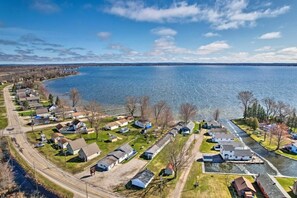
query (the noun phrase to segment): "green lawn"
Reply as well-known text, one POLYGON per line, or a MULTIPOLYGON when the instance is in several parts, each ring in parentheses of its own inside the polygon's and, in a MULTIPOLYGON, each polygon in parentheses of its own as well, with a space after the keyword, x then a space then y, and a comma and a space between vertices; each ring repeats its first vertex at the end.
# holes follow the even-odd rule
MULTIPOLYGON (((220 197, 224 198, 231 197, 236 197, 235 191, 234 191, 232 185, 231 187, 231 182, 236 178, 240 176, 238 175, 232 175, 214 174, 210 174, 202 173, 202 163, 198 162, 194 162, 188 177, 184 188, 182 194, 182 198, 203 197, 215 198, 220 197), (199 185, 199 186, 195 188, 194 185, 197 181, 199 185)), ((250 176, 244 176, 248 179, 253 182, 255 180, 250 176)), ((260 194, 259 194, 255 196, 259 198, 264 197, 260 194)))
POLYGON ((0 85, 0 129, 3 129, 7 127, 8 123, 7 115, 6 114, 6 109, 5 105, 3 92, 3 88, 7 86, 8 85, 0 85))
MULTIPOLYGON (((276 150, 277 146, 277 141, 275 137, 272 137, 271 142, 270 144, 270 138, 268 132, 267 135, 265 142, 264 139, 264 133, 262 130, 258 129, 255 131, 250 127, 245 124, 242 120, 233 120, 233 122, 248 134, 250 135, 250 137, 259 143, 268 150, 273 151, 279 154, 289 158, 297 160, 297 155, 289 153, 284 153, 284 152, 280 150, 276 150)), ((280 149, 281 148, 285 145, 289 144, 292 142, 288 139, 283 140, 281 143, 280 149)))
POLYGON ((22 111, 18 113, 20 117, 21 116, 28 116, 35 115, 35 111, 29 110, 25 111, 22 111))
POLYGON ((204 138, 200 147, 200 151, 203 153, 219 153, 219 151, 214 150, 213 147, 214 146, 218 143, 215 143, 211 142, 211 137, 209 136, 204 136, 204 138))
POLYGON ((293 194, 293 193, 290 187, 293 186, 295 180, 296 182, 297 178, 290 178, 276 177, 277 180, 284 189, 288 192, 291 197, 296 198, 297 198, 297 196, 293 194))
MULTIPOLYGON (((65 157, 62 151, 54 148, 53 144, 47 144, 43 147, 37 149, 44 155, 44 156, 57 165, 63 169, 72 173, 80 172, 86 167, 94 163, 98 160, 106 156, 110 152, 122 145, 129 142, 132 147, 137 151, 139 155, 148 147, 155 142, 155 138, 150 135, 149 134, 147 139, 139 133, 140 129, 135 128, 129 124, 130 131, 125 134, 121 134, 117 133, 117 130, 111 131, 100 130, 97 142, 95 133, 89 134, 83 134, 82 137, 86 140, 87 144, 92 144, 90 143, 96 142, 100 149, 102 153, 98 157, 90 161, 86 162, 81 162, 77 155, 70 155, 65 157), (115 142, 108 142, 108 134, 116 135, 119 139, 115 142)), ((37 138, 40 138, 40 131, 36 131, 27 133, 27 138, 32 144, 36 144, 38 142, 37 138)), ((53 128, 48 128, 42 130, 48 139, 50 139, 53 132, 53 128)), ((71 140, 74 140, 80 137, 79 134, 65 134, 65 137, 71 140)), ((111 120, 108 119, 103 121, 101 125, 103 126, 111 120)))

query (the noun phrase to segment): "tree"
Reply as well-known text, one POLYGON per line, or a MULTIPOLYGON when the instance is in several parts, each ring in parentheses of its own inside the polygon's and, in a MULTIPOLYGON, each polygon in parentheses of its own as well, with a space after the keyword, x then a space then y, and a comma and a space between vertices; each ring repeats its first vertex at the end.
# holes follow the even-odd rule
POLYGON ((271 116, 272 116, 274 107, 275 107, 276 103, 274 99, 272 98, 267 97, 262 100, 262 101, 264 104, 264 106, 266 110, 266 112, 265 112, 267 117, 266 119, 268 120, 270 115, 271 116))
POLYGON ((166 128, 170 126, 170 123, 173 121, 174 117, 173 119, 173 114, 171 108, 167 106, 166 106, 162 112, 160 118, 159 123, 161 127, 162 133, 163 133, 166 128))
POLYGON ((215 121, 218 121, 219 119, 220 114, 220 110, 218 109, 217 108, 214 112, 213 117, 215 121))
POLYGON ((259 128, 259 123, 257 118, 256 117, 254 118, 253 119, 251 128, 252 126, 253 130, 257 130, 255 129, 259 128))
POLYGON ((52 94, 49 94, 48 99, 51 105, 52 103, 53 105, 53 102, 54 98, 52 94))
POLYGON ((271 132, 273 134, 276 136, 277 144, 276 150, 278 150, 280 148, 281 144, 285 138, 287 134, 288 129, 286 125, 282 123, 280 124, 279 124, 274 127, 273 128, 271 132))
POLYGON ((160 101, 156 104, 153 106, 153 114, 155 121, 156 126, 159 126, 159 121, 160 117, 164 112, 164 111, 167 107, 167 106, 166 102, 162 100, 163 101, 160 101))
POLYGON ((95 101, 91 101, 89 102, 84 105, 84 109, 86 112, 87 118, 90 124, 90 127, 93 128, 94 126, 94 124, 98 116, 99 114, 100 116, 101 109, 100 105, 95 101))
POLYGON ((78 103, 80 100, 80 96, 79 92, 76 88, 72 88, 70 91, 70 96, 69 96, 72 103, 72 107, 75 107, 78 103))
POLYGON ((60 100, 58 96, 56 98, 55 104, 56 106, 60 106, 60 100))
POLYGON ((248 108, 250 105, 255 99, 252 92, 250 91, 242 91, 238 93, 237 97, 241 102, 244 108, 244 114, 243 112, 244 120, 247 116, 247 114, 246 116, 248 108))
POLYGON ((128 113, 132 116, 134 116, 135 110, 136 112, 137 104, 137 98, 133 96, 128 96, 126 99, 126 101, 125 106, 128 113))
POLYGON ((62 115, 62 119, 64 122, 65 118, 65 115, 67 103, 66 100, 62 99, 61 100, 60 98, 59 103, 58 109, 59 111, 62 115))
POLYGON ((148 120, 150 115, 150 102, 149 102, 150 100, 148 96, 142 96, 140 99, 140 107, 141 119, 144 120, 148 120))
POLYGON ((196 116, 196 115, 198 111, 197 106, 194 105, 189 103, 184 103, 180 105, 179 113, 182 120, 186 123, 187 123, 196 116))

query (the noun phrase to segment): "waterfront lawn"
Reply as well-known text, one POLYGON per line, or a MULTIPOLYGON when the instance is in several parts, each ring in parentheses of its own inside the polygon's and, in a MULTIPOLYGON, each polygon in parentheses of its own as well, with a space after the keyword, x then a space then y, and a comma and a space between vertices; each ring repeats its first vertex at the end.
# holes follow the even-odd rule
POLYGON ((0 85, 0 129, 3 129, 7 127, 8 123, 7 115, 6 114, 6 109, 4 99, 3 90, 5 86, 8 86, 6 85, 0 85))
POLYGON ((292 189, 289 187, 292 187, 294 183, 295 180, 297 180, 297 178, 290 178, 280 177, 276 177, 277 180, 280 184, 286 191, 286 193, 287 191, 289 195, 294 198, 297 198, 297 196, 293 194, 292 189))
MULTIPOLYGON (((231 185, 231 183, 235 178, 240 177, 240 175, 220 174, 214 174, 202 173, 202 163, 200 162, 194 162, 188 177, 184 188, 182 194, 182 198, 203 197, 237 197, 234 189, 231 185), (194 185, 197 181, 199 185, 199 186, 195 188, 194 185)), ((250 176, 244 176, 252 182, 254 182, 254 179, 250 176)), ((260 193, 255 196, 258 198, 263 197, 260 193)), ((258 191, 256 187, 257 192, 259 192, 259 189, 258 191)), ((255 184, 253 186, 257 187, 255 184)))
MULTIPOLYGON (((102 153, 98 157, 92 160, 87 162, 83 162, 79 160, 78 155, 69 155, 65 156, 62 150, 56 149, 54 145, 50 143, 45 144, 45 146, 38 149, 46 158, 57 165, 61 168, 72 173, 81 172, 85 168, 96 162, 98 160, 104 157, 110 152, 114 150, 125 143, 130 143, 133 147, 138 153, 142 153, 141 151, 145 149, 155 142, 155 138, 149 138, 149 142, 139 133, 141 129, 135 129, 130 123, 129 125, 130 131, 125 134, 121 134, 117 133, 117 130, 112 131, 108 131, 100 130, 98 136, 98 140, 96 140, 96 133, 86 134, 82 134, 82 137, 86 140, 87 144, 92 144, 90 143, 96 142, 100 149, 102 153), (119 139, 115 142, 108 142, 109 134, 117 136, 119 139)), ((34 132, 28 132, 27 137, 30 143, 35 144, 39 141, 38 138, 40 138, 40 131, 36 131, 34 132)), ((46 136, 49 140, 51 138, 51 134, 54 132, 52 126, 51 128, 43 129, 42 131, 46 136)), ((79 134, 65 134, 65 137, 70 140, 74 140, 81 137, 79 134)), ((108 120, 104 120, 101 125, 104 126, 108 120)))
MULTIPOLYGON (((277 146, 277 141, 276 137, 273 136, 270 144, 270 140, 269 133, 267 133, 266 139, 264 142, 264 133, 262 130, 258 129, 254 131, 251 127, 247 126, 242 119, 237 119, 239 120, 233 120, 233 122, 248 134, 249 134, 251 138, 258 142, 260 144, 265 148, 270 151, 274 151, 279 154, 293 159, 297 160, 297 155, 292 154, 283 152, 282 150, 276 150, 277 146)), ((283 140, 281 143, 280 149, 281 148, 285 145, 289 144, 292 142, 288 139, 283 140)))
POLYGON ((213 147, 218 143, 215 143, 211 142, 211 137, 209 136, 204 136, 204 138, 200 147, 200 152, 205 153, 219 153, 219 151, 214 150, 213 147))

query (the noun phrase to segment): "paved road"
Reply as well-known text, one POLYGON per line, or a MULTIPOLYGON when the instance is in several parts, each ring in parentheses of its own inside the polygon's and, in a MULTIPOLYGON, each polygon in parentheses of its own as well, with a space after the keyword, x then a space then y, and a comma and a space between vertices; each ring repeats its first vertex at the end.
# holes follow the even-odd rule
POLYGON ((195 139, 195 144, 191 151, 190 155, 186 156, 188 157, 187 163, 182 171, 181 175, 179 178, 179 180, 176 185, 174 190, 172 192, 169 197, 176 198, 180 198, 185 185, 192 166, 194 161, 195 162, 198 159, 202 157, 202 153, 199 150, 201 144, 203 140, 203 137, 204 131, 203 129, 199 135, 195 134, 192 134, 185 146, 188 148, 192 143, 195 139))
POLYGON ((95 186, 89 183, 87 183, 60 169, 53 164, 47 161, 43 156, 39 154, 37 150, 33 148, 31 144, 28 143, 26 136, 23 132, 30 130, 30 127, 23 127, 20 121, 7 87, 5 87, 3 91, 4 91, 4 95, 5 103, 7 110, 8 122, 8 126, 3 132, 4 135, 8 135, 15 138, 17 142, 24 151, 19 153, 27 163, 39 173, 51 181, 68 190, 74 193, 75 197, 93 197, 120 197, 120 195, 116 194, 98 186, 95 186), (9 128, 14 128, 13 131, 6 130, 9 128))

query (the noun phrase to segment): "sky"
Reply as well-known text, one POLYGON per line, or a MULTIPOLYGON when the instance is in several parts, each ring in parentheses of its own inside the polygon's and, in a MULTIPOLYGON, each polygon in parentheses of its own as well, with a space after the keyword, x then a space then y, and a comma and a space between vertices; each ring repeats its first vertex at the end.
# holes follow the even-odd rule
POLYGON ((54 63, 127 62, 181 62, 218 63, 297 63, 297 0, 166 0, 13 0, 0 0, 0 64, 29 63, 54 63))

